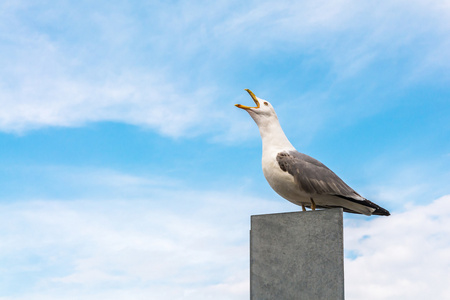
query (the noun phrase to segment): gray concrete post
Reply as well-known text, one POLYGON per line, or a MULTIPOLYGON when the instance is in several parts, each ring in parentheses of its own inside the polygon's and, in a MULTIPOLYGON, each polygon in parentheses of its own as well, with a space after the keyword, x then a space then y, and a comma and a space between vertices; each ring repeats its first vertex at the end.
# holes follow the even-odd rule
POLYGON ((314 211, 261 215, 251 216, 250 246, 250 280, 251 300, 325 300, 344 299, 344 273, 343 250, 343 209, 327 209, 314 211))

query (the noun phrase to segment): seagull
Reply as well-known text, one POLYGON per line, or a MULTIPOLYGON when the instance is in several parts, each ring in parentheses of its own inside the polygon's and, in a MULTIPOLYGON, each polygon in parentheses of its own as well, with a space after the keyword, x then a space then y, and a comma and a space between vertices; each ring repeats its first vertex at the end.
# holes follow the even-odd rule
POLYGON ((278 118, 272 105, 267 101, 256 97, 251 90, 246 89, 257 106, 253 107, 238 104, 234 106, 246 110, 256 123, 259 129, 262 140, 262 167, 265 178, 274 191, 287 200, 302 207, 303 212, 307 207, 313 210, 317 208, 343 208, 343 211, 357 214, 390 216, 389 211, 368 200, 357 193, 333 172, 321 162, 305 154, 298 152, 292 145, 281 128, 278 118))

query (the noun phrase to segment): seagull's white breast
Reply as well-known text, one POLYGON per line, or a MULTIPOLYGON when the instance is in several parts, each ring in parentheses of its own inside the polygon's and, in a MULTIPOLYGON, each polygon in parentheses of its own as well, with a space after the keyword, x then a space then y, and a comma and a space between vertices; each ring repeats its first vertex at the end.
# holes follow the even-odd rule
POLYGON ((263 173, 267 181, 274 191, 284 198, 295 204, 300 205, 303 203, 309 205, 310 201, 309 195, 301 191, 298 186, 295 182, 293 176, 287 172, 283 171, 280 167, 278 162, 276 158, 280 151, 276 150, 277 151, 263 151, 262 161, 262 165, 263 173))

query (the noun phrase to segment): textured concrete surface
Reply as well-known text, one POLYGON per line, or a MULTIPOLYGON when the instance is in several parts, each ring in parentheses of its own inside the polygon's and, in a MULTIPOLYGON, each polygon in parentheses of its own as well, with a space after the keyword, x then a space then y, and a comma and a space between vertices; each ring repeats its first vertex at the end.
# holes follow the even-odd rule
POLYGON ((250 248, 250 278, 251 300, 323 300, 344 299, 343 229, 343 216, 342 209, 323 210, 265 215, 256 215, 251 217, 250 248))

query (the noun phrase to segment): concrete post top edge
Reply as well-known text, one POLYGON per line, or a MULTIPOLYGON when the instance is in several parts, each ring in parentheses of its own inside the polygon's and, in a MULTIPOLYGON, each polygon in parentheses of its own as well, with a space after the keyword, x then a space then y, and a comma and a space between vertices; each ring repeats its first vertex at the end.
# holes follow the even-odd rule
POLYGON ((265 214, 251 215, 252 219, 253 217, 270 216, 286 215, 291 214, 307 214, 322 213, 326 213, 332 211, 334 212, 335 211, 339 213, 343 214, 343 209, 341 208, 331 208, 329 209, 320 209, 313 211, 312 210, 306 211, 297 211, 291 212, 273 213, 265 214))

